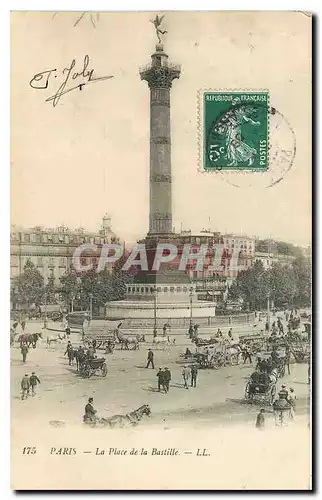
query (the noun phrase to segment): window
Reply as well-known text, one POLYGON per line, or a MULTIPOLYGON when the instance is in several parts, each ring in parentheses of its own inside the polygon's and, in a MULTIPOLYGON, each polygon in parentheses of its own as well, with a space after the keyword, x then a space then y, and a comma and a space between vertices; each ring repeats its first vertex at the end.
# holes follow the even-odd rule
POLYGON ((42 241, 43 243, 47 243, 48 239, 48 235, 47 234, 43 234, 42 237, 42 241))
POLYGON ((54 234, 53 239, 54 243, 59 243, 59 235, 58 234, 54 234))
POLYGON ((49 267, 53 267, 55 266, 55 262, 53 257, 49 257, 48 267, 49 265, 49 267))
POLYGON ((141 287, 141 293, 144 293, 144 289, 145 288, 141 287))
POLYGON ((188 291, 187 287, 183 287, 183 292, 187 292, 188 291))
POLYGON ((177 292, 181 292, 181 287, 177 287, 177 292))
POLYGON ((39 267, 43 267, 43 257, 38 257, 37 260, 37 266, 39 267))
POLYGON ((50 234, 48 236, 48 241, 52 242, 53 240, 53 236, 54 235, 50 234))
POLYGON ((175 289, 174 287, 170 287, 170 292, 173 293, 174 293, 175 289))
POLYGON ((162 288, 161 287, 157 287, 157 292, 162 292, 162 288))
POLYGON ((164 292, 168 292, 168 287, 164 287, 164 292))
POLYGON ((61 267, 65 267, 66 265, 65 257, 60 257, 59 260, 59 266, 61 267))
POLYGON ((24 242, 30 242, 30 234, 24 234, 24 242))
POLYGON ((69 236, 67 235, 65 235, 65 244, 68 244, 69 242, 69 236))

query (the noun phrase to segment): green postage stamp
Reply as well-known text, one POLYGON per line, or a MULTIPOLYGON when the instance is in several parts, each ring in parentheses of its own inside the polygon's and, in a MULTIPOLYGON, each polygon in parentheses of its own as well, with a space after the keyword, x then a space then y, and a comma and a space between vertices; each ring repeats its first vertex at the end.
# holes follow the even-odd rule
POLYGON ((236 171, 267 171, 269 164, 269 91, 239 91, 202 91, 202 135, 202 146, 203 170, 208 172, 217 170, 236 171))

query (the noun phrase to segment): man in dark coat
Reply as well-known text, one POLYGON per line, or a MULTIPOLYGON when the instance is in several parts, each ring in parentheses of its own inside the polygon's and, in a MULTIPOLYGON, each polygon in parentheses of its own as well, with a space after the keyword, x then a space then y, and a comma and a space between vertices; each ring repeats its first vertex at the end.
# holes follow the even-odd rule
POLYGON ((70 365, 72 365, 74 357, 74 352, 73 347, 70 341, 68 341, 65 353, 64 355, 68 354, 69 364, 70 365))
POLYGON ((158 392, 161 392, 161 387, 165 389, 165 393, 166 391, 164 377, 164 371, 162 371, 162 367, 161 369, 160 367, 156 375, 158 379, 158 392))
POLYGON ((93 404, 93 399, 91 396, 88 400, 88 402, 85 407, 85 414, 83 418, 84 422, 87 423, 95 423, 97 419, 96 415, 97 411, 97 410, 94 409, 93 404))
POLYGON ((36 393, 35 390, 38 383, 40 384, 40 380, 39 379, 35 373, 36 372, 32 372, 32 375, 30 377, 30 384, 32 395, 33 397, 36 393))
POLYGON ((150 364, 152 365, 152 369, 156 368, 154 366, 154 354, 152 350, 150 349, 148 350, 147 363, 146 367, 147 369, 150 365, 150 364))
POLYGON ((263 409, 261 409, 257 416, 256 421, 256 428, 260 430, 264 430, 265 426, 265 415, 264 417, 265 410, 263 409))
POLYGON ((24 343, 21 348, 21 351, 23 359, 23 363, 25 363, 27 358, 27 354, 29 351, 27 345, 24 343))
POLYGON ((251 364, 252 364, 252 360, 249 347, 246 345, 245 345, 243 353, 244 361, 244 365, 248 359, 251 364))
POLYGON ((171 379, 171 373, 168 367, 165 367, 164 372, 164 383, 166 388, 166 392, 169 392, 169 388, 171 379))
POLYGON ((191 368, 191 387, 196 387, 197 378, 198 372, 197 366, 196 365, 192 365, 191 368))

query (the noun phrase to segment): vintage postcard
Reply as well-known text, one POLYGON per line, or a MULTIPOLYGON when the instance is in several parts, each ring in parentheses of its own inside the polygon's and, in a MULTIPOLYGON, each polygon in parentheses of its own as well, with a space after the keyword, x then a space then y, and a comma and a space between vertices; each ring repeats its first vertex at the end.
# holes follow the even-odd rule
POLYGON ((11 221, 10 284, 11 426, 11 487, 15 490, 312 490, 311 441, 311 127, 311 14, 302 12, 17 12, 11 12, 11 221))

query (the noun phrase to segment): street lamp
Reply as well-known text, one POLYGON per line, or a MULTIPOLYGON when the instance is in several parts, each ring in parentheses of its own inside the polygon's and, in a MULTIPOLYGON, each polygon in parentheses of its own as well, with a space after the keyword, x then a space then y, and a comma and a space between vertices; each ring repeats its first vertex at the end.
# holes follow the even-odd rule
POLYGON ((44 303, 45 309, 44 324, 43 328, 46 329, 47 327, 47 293, 45 290, 44 300, 45 298, 45 305, 44 303))
POLYGON ((267 315, 268 331, 270 328, 270 294, 268 291, 267 298, 267 315))
POLYGON ((190 329, 192 326, 192 300, 193 292, 193 288, 191 285, 190 290, 190 294, 189 292, 190 300, 190 329))
POLYGON ((154 322, 153 335, 154 337, 157 336, 157 290, 155 286, 154 288, 154 297, 153 295, 154 303, 154 322))
POLYGON ((74 303, 75 297, 72 293, 71 300, 71 312, 74 312, 74 303))
POLYGON ((91 292, 89 296, 90 298, 90 322, 92 319, 92 309, 93 295, 91 292))

